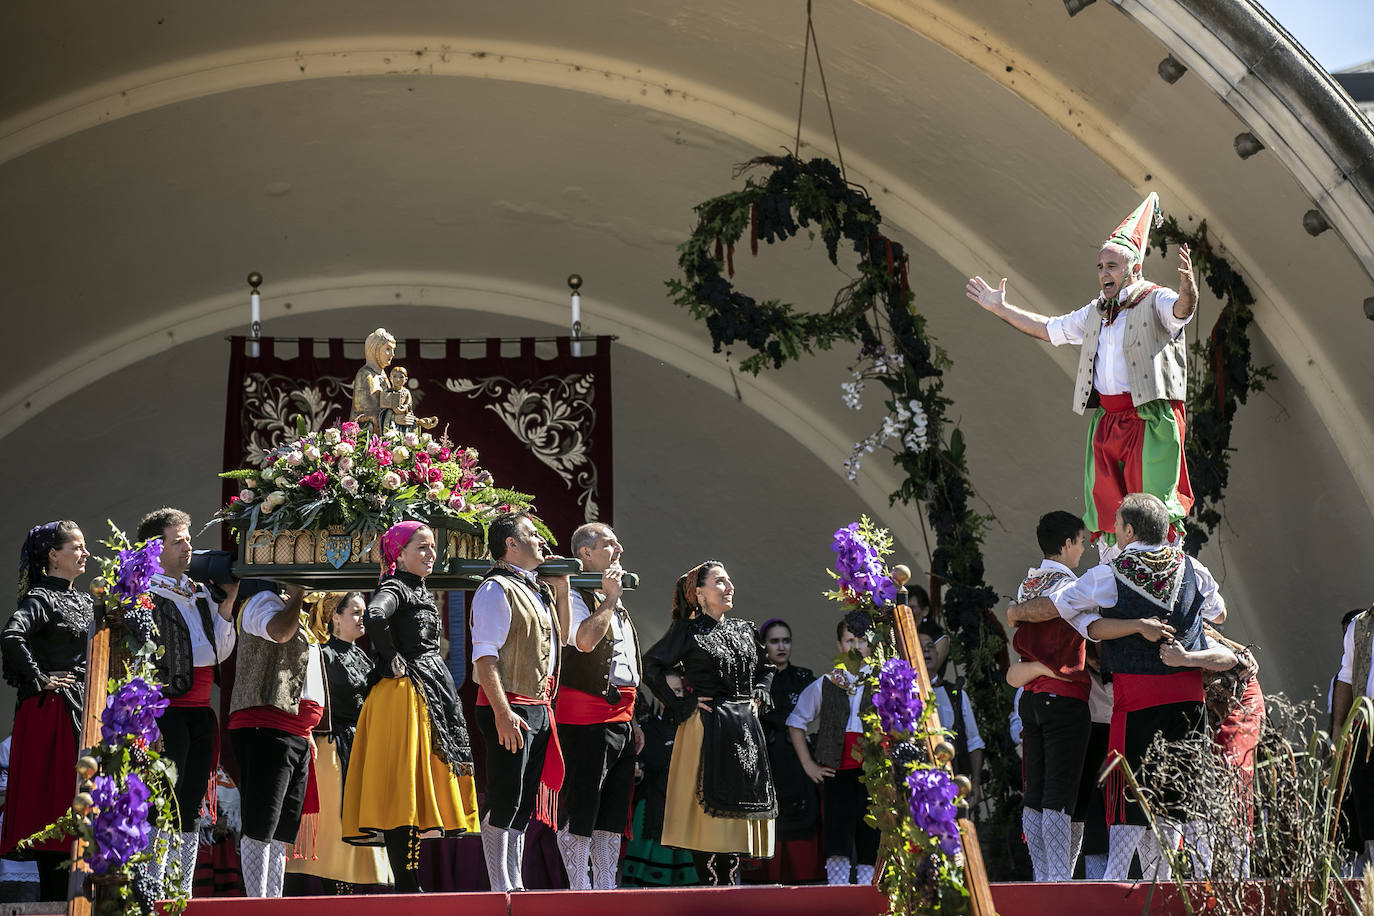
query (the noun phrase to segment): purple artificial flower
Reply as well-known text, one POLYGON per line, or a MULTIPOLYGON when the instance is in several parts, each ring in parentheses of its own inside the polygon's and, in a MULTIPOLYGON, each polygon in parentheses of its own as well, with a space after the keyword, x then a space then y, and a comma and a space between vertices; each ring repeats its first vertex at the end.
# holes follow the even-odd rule
POLYGON ((107 744, 115 744, 129 738, 146 746, 162 737, 156 721, 168 707, 168 700, 162 696, 161 688, 155 684, 150 684, 141 677, 135 677, 108 697, 105 710, 102 715, 101 737, 107 744))
POLYGON ((150 840, 149 809, 150 791, 137 774, 129 774, 125 790, 121 791, 112 777, 102 774, 95 777, 92 792, 93 803, 100 810, 91 820, 94 852, 90 859, 92 871, 97 874, 104 874, 128 863, 131 858, 147 848, 150 840))
POLYGON ((917 828, 937 839, 943 852, 948 855, 954 854, 959 848, 956 799, 958 795, 958 790, 948 772, 942 769, 923 768, 914 770, 905 778, 910 795, 909 805, 913 822, 917 828))
POLYGON ((853 523, 836 531, 832 543, 832 549, 836 555, 835 568, 839 585, 857 596, 870 595, 878 606, 895 600, 897 591, 895 583, 885 574, 882 561, 876 550, 865 541, 860 532, 858 523, 853 523))
POLYGON ((149 540, 144 546, 134 549, 120 551, 118 555, 118 573, 113 588, 114 593, 131 602, 149 589, 152 577, 163 571, 159 561, 163 548, 163 542, 161 536, 149 540))
POLYGON ((924 708, 917 686, 916 672, 908 662, 898 657, 885 661, 879 673, 879 685, 873 696, 873 705, 879 714, 881 726, 886 733, 902 732, 914 733, 919 730, 924 708))

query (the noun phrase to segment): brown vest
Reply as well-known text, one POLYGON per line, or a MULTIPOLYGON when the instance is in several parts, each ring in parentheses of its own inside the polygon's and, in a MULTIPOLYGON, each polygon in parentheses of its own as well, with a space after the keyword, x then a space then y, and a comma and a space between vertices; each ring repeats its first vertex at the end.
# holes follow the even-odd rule
POLYGON ((241 709, 263 706, 272 707, 291 714, 297 713, 306 678, 309 658, 309 645, 304 628, 299 628, 291 640, 285 643, 279 643, 244 632, 240 620, 234 685, 231 698, 230 715, 241 709))
MULTIPOLYGON (((562 650, 562 662, 560 684, 596 696, 604 696, 610 684, 611 666, 615 641, 610 626, 601 641, 589 652, 582 652, 573 644, 565 645, 562 650)), ((628 626, 633 640, 637 671, 642 671, 642 661, 637 633, 629 614, 622 607, 618 607, 615 613, 620 615, 621 621, 628 626)), ((600 594, 590 590, 578 589, 589 610, 595 612, 602 599, 600 594)), ((567 635, 570 642, 575 642, 576 631, 567 635)))
POLYGON ((548 679, 555 674, 558 655, 554 650, 558 643, 556 607, 540 607, 527 589, 523 588, 507 575, 497 574, 488 577, 500 584, 510 610, 510 624, 506 638, 498 652, 497 671, 506 692, 541 700, 549 699, 548 679))

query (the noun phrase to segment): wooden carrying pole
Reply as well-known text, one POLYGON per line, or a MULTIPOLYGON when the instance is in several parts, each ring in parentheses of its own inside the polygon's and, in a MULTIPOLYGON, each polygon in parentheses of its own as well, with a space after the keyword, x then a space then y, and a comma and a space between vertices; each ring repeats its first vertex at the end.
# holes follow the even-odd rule
MULTIPOLYGON (((92 584, 91 591, 94 597, 94 627, 88 643, 85 697, 81 720, 79 751, 93 746, 100 740, 101 716, 106 704, 107 696, 110 638, 105 602, 107 587, 102 578, 92 584)), ((93 902, 84 894, 82 885, 89 869, 84 857, 86 843, 79 837, 73 841, 71 869, 66 913, 70 916, 91 916, 93 902)), ((74 783, 74 792, 86 791, 85 778, 78 775, 74 783)))
MULTIPOLYGON (((968 817, 958 819, 964 864, 965 882, 968 891, 971 916, 995 916, 995 910, 975 826, 968 817)), ((925 664, 914 612, 906 602, 905 578, 893 575, 899 587, 899 603, 894 610, 894 629, 899 655, 914 667, 918 677, 918 691, 924 703, 933 702, 931 680, 925 664)), ((935 760, 936 738, 927 736, 926 743, 930 759, 935 760)))

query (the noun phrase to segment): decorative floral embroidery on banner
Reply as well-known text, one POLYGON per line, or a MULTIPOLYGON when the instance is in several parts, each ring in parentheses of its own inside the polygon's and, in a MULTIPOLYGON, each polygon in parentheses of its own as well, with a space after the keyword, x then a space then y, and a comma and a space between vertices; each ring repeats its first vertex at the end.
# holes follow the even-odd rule
POLYGON ((497 414, 510 430, 526 444, 537 459, 557 473, 570 489, 578 490, 577 503, 584 507, 586 520, 593 521, 600 517, 597 501, 598 473, 590 458, 589 446, 596 424, 596 412, 592 404, 596 387, 594 373, 575 373, 565 376, 554 376, 516 381, 500 376, 481 379, 449 378, 444 383, 448 390, 473 397, 484 396, 493 401, 483 406, 497 414))

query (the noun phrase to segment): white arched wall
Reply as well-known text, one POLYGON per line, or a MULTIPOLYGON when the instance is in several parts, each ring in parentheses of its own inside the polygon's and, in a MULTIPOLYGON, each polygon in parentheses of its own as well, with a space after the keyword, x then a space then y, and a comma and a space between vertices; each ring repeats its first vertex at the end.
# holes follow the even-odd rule
MULTIPOLYGON (((374 309, 378 303, 460 310, 495 317, 509 317, 544 323, 552 330, 567 325, 566 292, 508 279, 406 272, 402 274, 371 273, 347 277, 303 278, 272 283, 272 293, 262 298, 262 317, 269 336, 281 318, 346 309, 374 309)), ((615 334, 621 347, 627 347, 703 381, 734 397, 780 428, 834 472, 839 469, 852 444, 847 435, 771 375, 733 374, 723 358, 713 355, 702 339, 649 318, 643 311, 584 294, 582 305, 587 334, 615 334)), ((0 434, 8 434, 25 421, 100 380, 115 377, 128 366, 201 338, 242 332, 245 324, 244 295, 225 295, 173 309, 126 329, 119 338, 70 354, 53 365, 48 382, 25 394, 23 402, 0 409, 0 434)), ((855 483, 860 497, 876 517, 889 512, 887 497, 900 483, 883 462, 865 463, 855 483)), ((921 532, 908 515, 890 517, 894 536, 908 544, 920 543, 921 532)))
MULTIPOLYGON (((402 74, 508 80, 591 94, 677 116, 767 151, 793 139, 791 113, 765 109, 718 88, 634 62, 590 55, 575 49, 484 41, 477 44, 461 35, 369 35, 280 44, 264 43, 182 60, 113 78, 15 115, 0 124, 0 163, 97 124, 171 104, 251 86, 344 76, 402 74)), ((1236 256, 1257 295, 1256 322, 1273 344, 1285 368, 1307 392, 1370 509, 1374 512, 1374 426, 1346 382, 1332 370, 1309 323, 1246 249, 1242 238, 1200 204, 1202 196, 1178 177, 1155 168, 1149 187, 1180 203, 1179 211, 1206 215, 1214 236, 1236 256)), ((876 0, 869 5, 959 57, 1018 96, 1116 170, 1126 182, 1143 195, 1142 164, 1152 159, 1141 142, 1048 72, 1028 71, 1010 43, 942 6, 914 0, 876 0)), ((996 247, 889 169, 853 150, 845 161, 869 189, 891 223, 915 236, 962 274, 990 273, 1008 277, 1026 306, 1049 314, 1063 310, 1028 277, 1016 275, 996 247)), ((70 392, 61 373, 34 379, 33 389, 0 394, 0 437, 20 423, 45 398, 70 392)), ((119 359, 102 359, 125 348, 117 343, 95 358, 113 372, 119 359)), ((1069 373, 1071 353, 1053 356, 1069 373)), ((148 337, 163 338, 171 329, 165 322, 148 337)), ((847 453, 849 442, 836 442, 840 455, 847 453)))

